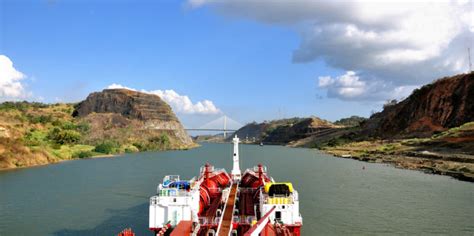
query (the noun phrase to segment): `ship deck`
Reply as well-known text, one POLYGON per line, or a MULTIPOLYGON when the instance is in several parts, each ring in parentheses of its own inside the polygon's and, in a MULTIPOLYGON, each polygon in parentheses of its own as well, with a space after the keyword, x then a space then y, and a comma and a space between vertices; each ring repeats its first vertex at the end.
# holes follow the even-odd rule
POLYGON ((192 232, 192 221, 186 221, 182 220, 184 221, 180 221, 178 225, 176 227, 171 233, 170 236, 175 236, 190 235, 192 232))
POLYGON ((228 235, 230 235, 232 228, 233 214, 236 197, 238 188, 238 184, 234 183, 233 183, 228 197, 226 203, 224 212, 222 217, 223 217, 218 229, 217 235, 223 236, 228 235))

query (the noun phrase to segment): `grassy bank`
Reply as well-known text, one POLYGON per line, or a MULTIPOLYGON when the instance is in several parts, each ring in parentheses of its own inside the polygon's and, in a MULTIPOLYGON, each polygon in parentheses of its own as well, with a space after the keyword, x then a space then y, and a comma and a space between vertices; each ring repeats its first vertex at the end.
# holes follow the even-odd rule
POLYGON ((389 163, 401 168, 420 170, 430 173, 453 176, 458 179, 474 182, 474 122, 470 122, 458 127, 450 129, 444 132, 438 133, 429 138, 419 138, 391 140, 369 139, 356 141, 346 136, 334 138, 323 143, 315 144, 321 150, 339 157, 350 158, 368 162, 383 163, 389 163))
POLYGON ((74 104, 48 104, 21 102, 8 102, 0 104, 0 169, 5 169, 47 164, 67 160, 134 152, 156 150, 183 149, 188 147, 180 146, 176 140, 165 132, 156 132, 145 135, 131 137, 127 135, 127 128, 116 128, 112 125, 108 127, 93 128, 90 120, 75 118, 71 115, 74 109, 74 104), (111 130, 105 137, 103 134, 103 130, 111 130))

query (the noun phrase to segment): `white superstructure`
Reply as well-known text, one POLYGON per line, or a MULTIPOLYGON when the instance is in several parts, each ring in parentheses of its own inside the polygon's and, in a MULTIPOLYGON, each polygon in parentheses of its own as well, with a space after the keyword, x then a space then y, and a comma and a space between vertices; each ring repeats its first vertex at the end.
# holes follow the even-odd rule
POLYGON ((236 136, 233 139, 233 145, 234 143, 233 152, 233 168, 231 172, 232 179, 235 181, 237 181, 241 179, 241 172, 239 164, 239 141, 240 141, 236 134, 236 136))
POLYGON ((275 210, 270 214, 269 218, 271 222, 278 222, 282 224, 289 225, 302 225, 302 218, 299 211, 299 204, 298 193, 293 187, 291 183, 276 183, 267 183, 264 188, 260 193, 260 200, 261 218, 275 206, 275 210))
POLYGON ((197 213, 199 210, 199 198, 200 200, 199 186, 194 179, 187 181, 180 180, 178 175, 168 175, 163 179, 163 183, 159 185, 157 190, 158 194, 150 198, 149 215, 149 229, 157 229, 162 228, 169 223, 173 227, 177 225, 182 220, 188 220, 197 221, 197 213))

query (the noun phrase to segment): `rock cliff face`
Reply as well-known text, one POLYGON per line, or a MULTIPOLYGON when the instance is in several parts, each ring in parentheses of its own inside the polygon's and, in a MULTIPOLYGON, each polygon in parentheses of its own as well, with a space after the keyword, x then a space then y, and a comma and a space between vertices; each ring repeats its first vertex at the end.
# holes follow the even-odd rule
POLYGON ((429 137, 434 133, 452 128, 474 120, 474 73, 457 75, 452 77, 443 78, 414 91, 408 98, 394 105, 386 107, 382 112, 374 114, 363 126, 363 132, 368 135, 386 138, 391 137, 429 137))
POLYGON ((159 96, 155 95, 138 92, 125 89, 107 89, 100 92, 91 93, 87 98, 87 99, 79 104, 73 114, 75 116, 84 117, 91 113, 115 113, 120 114, 128 118, 143 120, 178 121, 170 106, 162 100, 159 96))
POLYGON ((94 142, 105 137, 118 138, 124 138, 120 136, 126 136, 131 139, 142 139, 148 137, 152 137, 158 133, 164 133, 171 136, 172 140, 176 140, 181 143, 177 146, 183 146, 192 145, 193 142, 186 132, 169 105, 158 96, 124 89, 107 89, 100 92, 96 92, 89 95, 87 99, 78 104, 73 112, 73 116, 84 119, 91 123, 93 132, 90 137, 89 141, 94 142), (119 133, 117 130, 124 131, 119 133))

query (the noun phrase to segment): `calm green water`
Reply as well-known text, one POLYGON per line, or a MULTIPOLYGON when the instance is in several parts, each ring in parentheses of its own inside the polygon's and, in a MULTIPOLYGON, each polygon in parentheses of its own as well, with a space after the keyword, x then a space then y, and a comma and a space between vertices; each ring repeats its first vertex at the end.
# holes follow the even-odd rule
MULTIPOLYGON (((327 156, 314 150, 288 148, 277 146, 260 146, 242 145, 241 150, 241 168, 248 168, 261 162, 267 165, 269 173, 278 181, 292 181, 300 194, 301 210, 304 220, 303 235, 352 235, 409 234, 413 235, 428 234, 474 235, 474 184, 455 180, 448 177, 424 174, 420 172, 397 169, 382 164, 372 164, 327 156)), ((205 144, 200 148, 188 151, 177 151, 131 154, 118 157, 72 161, 40 167, 0 172, 0 235, 114 235, 125 227, 131 227, 140 235, 150 235, 147 229, 148 217, 148 197, 154 193, 157 185, 165 174, 179 174, 186 179, 198 174, 200 166, 208 161, 216 166, 231 170, 231 144, 205 144)))

